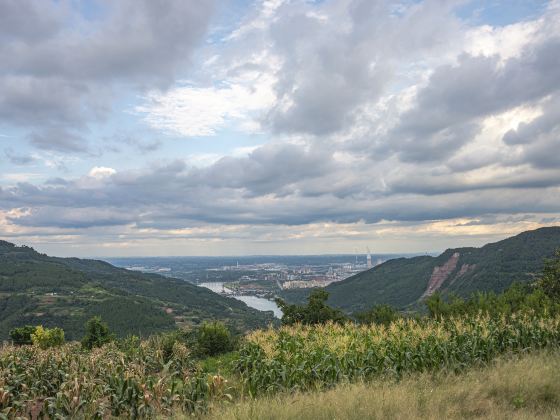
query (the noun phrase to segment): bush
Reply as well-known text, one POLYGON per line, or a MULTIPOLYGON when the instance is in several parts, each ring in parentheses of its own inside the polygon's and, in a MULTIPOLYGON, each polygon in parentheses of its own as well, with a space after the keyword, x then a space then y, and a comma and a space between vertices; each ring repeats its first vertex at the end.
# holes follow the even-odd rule
POLYGON ((31 335, 35 333, 36 327, 28 325, 27 326, 16 328, 11 330, 9 334, 15 346, 16 345, 29 345, 33 344, 32 340, 31 335))
POLYGON ((57 327, 49 329, 47 327, 46 329, 41 326, 38 326, 33 334, 31 334, 31 338, 34 345, 44 349, 52 347, 56 347, 64 344, 64 331, 60 328, 57 327))
POLYGON ((197 331, 196 337, 197 353, 202 356, 212 356, 228 352, 234 350, 234 340, 230 332, 223 323, 215 321, 216 322, 205 322, 197 331))
POLYGON ((355 315, 356 320, 361 323, 366 324, 373 324, 388 325, 392 322, 400 318, 402 316, 394 308, 389 305, 383 304, 385 305, 377 305, 373 307, 369 310, 364 312, 360 312, 355 315))
POLYGON ((85 326, 86 334, 83 338, 81 342, 83 347, 87 349, 91 349, 95 347, 100 347, 109 342, 114 340, 114 334, 111 333, 106 323, 102 321, 100 317, 93 317, 87 321, 85 326))

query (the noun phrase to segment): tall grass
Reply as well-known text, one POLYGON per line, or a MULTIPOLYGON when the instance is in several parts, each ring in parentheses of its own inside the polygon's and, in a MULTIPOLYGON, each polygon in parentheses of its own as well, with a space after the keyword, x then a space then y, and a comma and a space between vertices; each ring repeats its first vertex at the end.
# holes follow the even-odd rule
POLYGON ((365 326, 328 324, 321 326, 300 326, 284 327, 279 330, 258 331, 249 336, 246 344, 241 350, 237 366, 247 390, 253 395, 280 391, 309 390, 327 388, 344 381, 354 381, 384 375, 399 377, 408 372, 420 372, 440 369, 458 371, 468 366, 485 363, 506 352, 518 353, 545 347, 556 347, 560 345, 560 317, 552 318, 523 317, 494 318, 480 316, 476 317, 426 321, 400 320, 387 327, 373 325, 365 326))
POLYGON ((209 413, 206 419, 234 420, 268 419, 275 420, 380 419, 461 419, 470 418, 493 419, 560 419, 560 352, 541 351, 529 355, 501 358, 485 367, 471 369, 458 375, 441 372, 436 374, 420 373, 406 375, 400 380, 376 380, 366 383, 342 384, 324 392, 302 393, 284 393, 245 400, 233 405, 229 404, 209 413))

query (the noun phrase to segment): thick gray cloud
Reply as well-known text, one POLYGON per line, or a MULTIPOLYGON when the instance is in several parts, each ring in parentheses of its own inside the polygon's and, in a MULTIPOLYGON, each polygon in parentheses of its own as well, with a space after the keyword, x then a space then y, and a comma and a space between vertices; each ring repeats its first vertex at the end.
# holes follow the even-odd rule
POLYGON ((516 146, 521 148, 521 155, 517 158, 521 162, 527 162, 537 168, 560 168, 560 153, 555 152, 560 150, 560 95, 554 95, 543 105, 543 114, 527 124, 522 123, 517 129, 513 129, 504 134, 503 139, 504 143, 510 146, 516 146))
POLYGON ((128 212, 124 212, 120 209, 113 210, 105 208, 104 209, 94 208, 68 208, 50 207, 46 206, 32 212, 28 215, 17 219, 17 223, 21 226, 28 227, 54 227, 68 229, 81 229, 95 227, 100 227, 124 225, 134 222, 138 215, 128 212))
MULTIPOLYGON (((498 56, 489 57, 483 56, 462 55, 456 65, 446 65, 436 69, 430 79, 428 85, 419 92, 416 105, 400 117, 401 121, 391 133, 391 146, 404 161, 438 160, 452 155, 464 145, 471 141, 479 131, 481 119, 524 104, 530 104, 552 94, 560 89, 560 74, 557 70, 560 66, 560 38, 553 37, 546 39, 537 45, 531 44, 524 50, 520 57, 514 57, 500 65, 498 56)), ((511 134, 504 140, 510 144, 514 142, 511 134)))
POLYGON ((13 164, 16 165, 26 165, 35 162, 36 160, 33 156, 29 155, 24 155, 15 153, 12 148, 9 148, 4 150, 4 154, 8 161, 13 164))
POLYGON ((270 27, 270 37, 275 55, 279 56, 282 63, 276 88, 279 101, 267 114, 266 121, 275 132, 302 133, 324 135, 339 131, 355 122, 355 113, 363 104, 374 102, 388 88, 403 54, 410 59, 450 44, 456 37, 459 22, 445 12, 449 10, 450 4, 427 1, 408 8, 400 15, 394 13, 394 2, 355 0, 334 3, 327 2, 324 7, 312 11, 304 6, 296 7, 288 3, 270 27))
POLYGON ((41 149, 45 149, 63 152, 87 152, 87 143, 81 136, 77 134, 59 126, 50 127, 46 127, 38 128, 29 135, 30 143, 41 149))
POLYGON ((53 36, 59 31, 62 24, 64 15, 67 10, 65 7, 55 8, 48 2, 33 0, 3 0, 0 4, 0 37, 4 42, 14 41, 35 42, 53 36))
POLYGON ((74 7, 79 3, 24 0, 20 1, 8 0, 0 4, 0 126, 32 129, 33 144, 39 148, 73 152, 85 150, 86 144, 76 144, 86 135, 75 135, 68 141, 48 134, 54 131, 61 132, 78 129, 87 134, 85 129, 89 122, 103 120, 111 110, 114 90, 124 85, 142 89, 168 86, 188 62, 191 53, 204 34, 213 9, 213 1, 202 2, 175 0, 165 2, 142 0, 112 2, 98 1, 84 6, 99 9, 103 19, 85 19, 74 7))
POLYGON ((256 151, 247 157, 224 159, 204 169, 191 168, 183 161, 177 161, 142 172, 121 172, 101 178, 86 177, 67 182, 53 182, 42 185, 23 183, 0 191, 0 208, 20 207, 29 211, 9 218, 13 223, 24 226, 54 226, 70 228, 135 224, 139 227, 161 228, 179 228, 201 223, 302 225, 309 223, 333 221, 339 223, 392 221, 416 221, 476 216, 485 214, 546 213, 560 212, 560 175, 557 170, 532 177, 521 171, 516 176, 466 183, 460 177, 430 176, 426 174, 405 173, 400 177, 385 175, 384 189, 374 182, 376 172, 364 168, 361 181, 357 181, 349 163, 340 162, 322 151, 307 150, 295 145, 272 145, 256 151), (355 193, 342 196, 333 195, 337 182, 355 193), (323 190, 318 189, 316 182, 325 184, 323 190))
POLYGON ((207 168, 195 171, 193 177, 196 184, 205 184, 213 188, 220 188, 241 189, 254 196, 270 194, 281 195, 290 193, 290 187, 303 181, 308 182, 315 178, 324 176, 336 169, 333 163, 331 155, 321 150, 309 150, 300 146, 287 144, 269 145, 257 149, 245 158, 239 158, 227 157, 220 160, 215 164, 207 168))

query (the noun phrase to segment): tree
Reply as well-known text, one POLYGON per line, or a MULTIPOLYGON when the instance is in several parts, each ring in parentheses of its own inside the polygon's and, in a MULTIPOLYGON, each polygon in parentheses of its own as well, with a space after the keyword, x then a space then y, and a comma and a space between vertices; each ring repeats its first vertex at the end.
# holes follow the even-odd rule
POLYGON ((83 347, 87 349, 91 349, 95 347, 100 347, 109 342, 115 339, 114 334, 111 333, 106 323, 102 321, 100 317, 96 316, 90 319, 86 322, 85 327, 86 333, 81 342, 83 347))
POLYGON ((43 326, 37 326, 35 332, 31 336, 32 341, 34 345, 39 347, 42 349, 46 349, 52 347, 57 347, 64 344, 64 331, 60 328, 57 327, 49 329, 50 328, 43 328, 43 326))
POLYGON ((537 283, 538 287, 549 297, 555 301, 560 303, 560 249, 558 249, 552 259, 545 260, 542 276, 537 283))
POLYGON ((315 289, 308 295, 308 305, 292 305, 288 304, 283 300, 279 298, 275 299, 277 304, 283 312, 282 325, 291 325, 296 323, 300 323, 309 325, 322 324, 330 321, 338 323, 342 323, 348 320, 348 319, 341 310, 330 307, 326 303, 329 293, 322 289, 315 289))
POLYGON ((212 356, 232 351, 234 347, 234 342, 231 333, 222 322, 215 321, 213 322, 204 322, 199 328, 197 332, 197 354, 204 356, 212 356))
POLYGON ((25 325, 27 326, 12 329, 9 334, 15 345, 29 345, 33 344, 31 335, 34 334, 36 330, 36 326, 25 325))

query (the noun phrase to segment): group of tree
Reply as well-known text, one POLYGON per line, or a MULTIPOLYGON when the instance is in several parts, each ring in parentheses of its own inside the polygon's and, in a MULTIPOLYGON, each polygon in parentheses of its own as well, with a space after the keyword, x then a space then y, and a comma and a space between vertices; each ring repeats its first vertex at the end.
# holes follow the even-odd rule
MULTIPOLYGON (((163 344, 163 348, 171 355, 175 343, 179 342, 188 345, 194 357, 202 357, 213 356, 231 351, 236 347, 238 338, 224 323, 217 321, 212 322, 206 322, 197 328, 190 330, 178 330, 159 334, 159 339, 163 344)), ((10 336, 14 345, 35 345, 43 349, 64 345, 64 332, 60 327, 46 328, 42 326, 32 326, 28 325, 10 330, 10 336)), ((116 340, 115 334, 111 332, 107 324, 100 317, 96 316, 88 320, 85 325, 85 334, 81 341, 82 348, 89 350, 99 347, 116 340)), ((136 343, 140 341, 138 337, 131 336, 120 341, 124 343, 136 343)))
MULTIPOLYGON (((51 328, 45 328, 41 325, 37 326, 26 325, 26 326, 15 328, 10 331, 10 337, 14 345, 35 345, 43 349, 62 345, 65 341, 63 329, 57 327, 51 328)), ((96 316, 88 320, 85 325, 85 334, 81 342, 83 348, 87 349, 91 349, 95 347, 100 347, 104 344, 114 340, 115 336, 110 331, 106 323, 102 321, 100 317, 96 316)))

